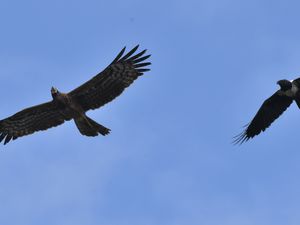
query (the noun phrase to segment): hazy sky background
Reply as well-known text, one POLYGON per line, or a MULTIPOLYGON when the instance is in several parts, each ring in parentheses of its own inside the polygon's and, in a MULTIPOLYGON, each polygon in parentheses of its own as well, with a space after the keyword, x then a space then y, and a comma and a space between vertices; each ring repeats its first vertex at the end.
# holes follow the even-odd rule
POLYGON ((139 79, 117 99, 100 110, 89 112, 89 116, 113 131, 108 137, 88 138, 80 135, 72 121, 62 126, 19 139, 0 148, 0 224, 9 225, 197 225, 298 225, 300 221, 300 148, 300 113, 295 104, 264 134, 241 146, 232 146, 231 141, 233 136, 241 132, 242 126, 251 120, 263 101, 277 89, 276 81, 283 78, 292 79, 300 76, 300 18, 298 1, 244 1, 230 0, 140 1, 136 0, 96 1, 57 0, 45 1, 30 0, 26 1, 2 0, 0 4, 0 84, 1 106, 0 117, 4 118, 23 108, 51 100, 50 89, 52 85, 67 93, 106 67, 125 44, 129 49, 139 44, 151 53, 152 70, 139 79))

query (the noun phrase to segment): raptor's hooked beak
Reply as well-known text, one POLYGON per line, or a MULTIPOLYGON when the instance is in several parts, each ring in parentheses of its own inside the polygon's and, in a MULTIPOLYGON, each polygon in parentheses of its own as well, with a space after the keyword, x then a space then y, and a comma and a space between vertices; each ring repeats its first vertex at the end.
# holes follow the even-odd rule
POLYGON ((51 93, 54 94, 58 93, 58 90, 54 87, 51 88, 51 93))

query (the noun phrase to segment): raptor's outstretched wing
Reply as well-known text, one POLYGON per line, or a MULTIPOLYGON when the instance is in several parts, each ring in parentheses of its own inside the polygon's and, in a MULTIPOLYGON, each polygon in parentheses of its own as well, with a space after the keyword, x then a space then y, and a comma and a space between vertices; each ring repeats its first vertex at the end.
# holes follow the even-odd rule
POLYGON ((85 111, 98 108, 102 106, 111 101, 122 93, 126 87, 133 83, 133 81, 143 74, 145 72, 151 70, 145 67, 151 64, 150 62, 143 62, 151 56, 149 55, 144 56, 146 50, 144 50, 139 53, 134 55, 139 46, 137 46, 123 56, 125 49, 124 47, 121 51, 109 66, 90 80, 85 83, 72 91, 69 94, 71 97, 76 99, 85 111))
POLYGON ((59 107, 52 101, 25 109, 7 118, 0 121, 0 143, 3 139, 6 145, 11 139, 15 140, 19 137, 31 134, 37 131, 44 130, 62 124, 66 119, 60 112, 59 107))

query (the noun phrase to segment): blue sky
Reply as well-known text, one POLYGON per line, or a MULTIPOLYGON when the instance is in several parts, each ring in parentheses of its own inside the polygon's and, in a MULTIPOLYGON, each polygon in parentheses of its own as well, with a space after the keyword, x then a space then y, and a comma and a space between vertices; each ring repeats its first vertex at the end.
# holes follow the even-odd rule
POLYGON ((62 126, 19 139, 1 148, 0 155, 0 224, 11 225, 100 225, 200 225, 270 225, 299 225, 300 153, 298 148, 300 115, 296 105, 292 105, 286 113, 263 134, 241 146, 232 146, 231 141, 233 136, 241 132, 242 126, 250 121, 264 100, 277 89, 276 81, 283 78, 292 79, 300 76, 300 56, 299 1, 239 1, 233 0, 139 1, 135 0, 97 1, 39 1, 35 0, 21 1, 0 1, 0 92, 2 103, 0 117, 4 118, 24 108, 50 100, 50 88, 55 85, 59 90, 67 92, 89 79, 107 65, 124 46, 131 48, 139 44, 151 53, 152 70, 139 79, 117 99, 103 108, 87 113, 90 117, 111 129, 113 133, 106 137, 88 138, 80 135, 72 121, 62 126))

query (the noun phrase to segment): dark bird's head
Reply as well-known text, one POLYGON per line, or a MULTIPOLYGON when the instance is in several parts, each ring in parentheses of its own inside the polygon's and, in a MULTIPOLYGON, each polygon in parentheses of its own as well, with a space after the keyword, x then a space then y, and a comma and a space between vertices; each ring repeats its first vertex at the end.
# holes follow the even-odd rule
POLYGON ((53 98, 54 99, 59 93, 59 91, 54 87, 52 87, 51 90, 51 94, 53 98))
POLYGON ((292 82, 291 82, 287 80, 283 79, 284 80, 280 80, 276 83, 281 87, 279 88, 283 91, 286 91, 292 88, 292 82))

